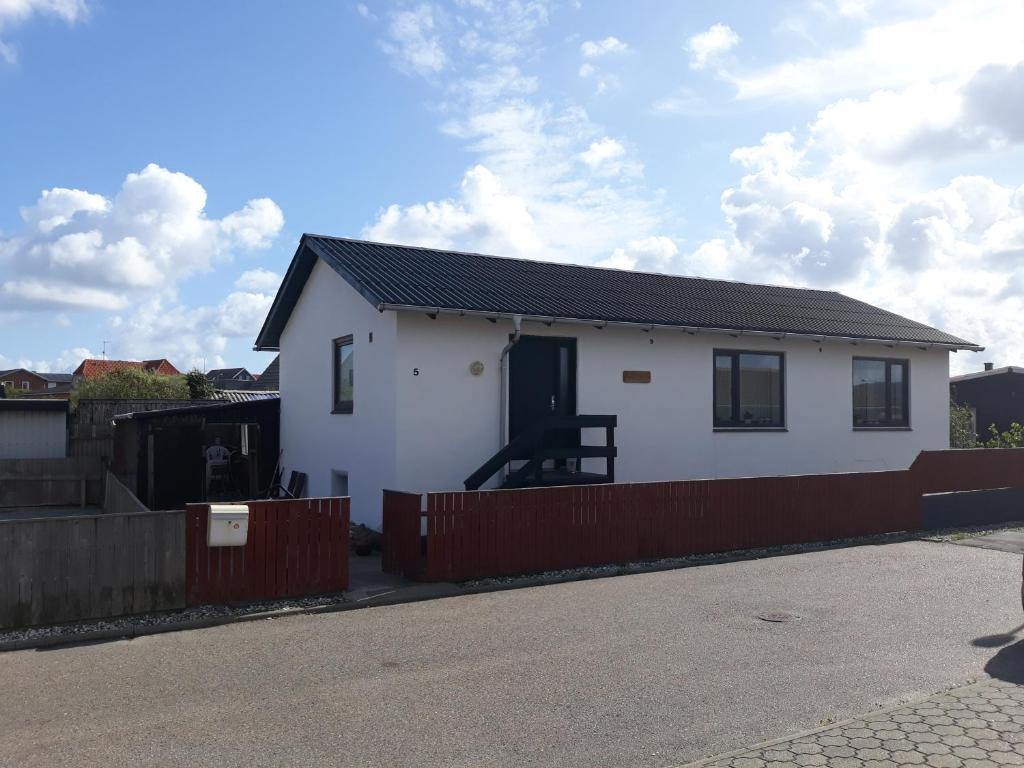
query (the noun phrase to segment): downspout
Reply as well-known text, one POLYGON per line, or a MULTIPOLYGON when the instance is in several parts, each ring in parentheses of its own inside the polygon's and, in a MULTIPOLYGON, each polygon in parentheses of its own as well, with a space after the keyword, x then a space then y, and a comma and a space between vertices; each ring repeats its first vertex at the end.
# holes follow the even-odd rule
POLYGON ((499 408, 499 443, 498 450, 503 449, 507 443, 508 380, 506 363, 509 352, 518 342, 521 336, 522 316, 517 314, 512 316, 514 331, 511 339, 503 348, 501 352, 499 366, 500 387, 499 408))

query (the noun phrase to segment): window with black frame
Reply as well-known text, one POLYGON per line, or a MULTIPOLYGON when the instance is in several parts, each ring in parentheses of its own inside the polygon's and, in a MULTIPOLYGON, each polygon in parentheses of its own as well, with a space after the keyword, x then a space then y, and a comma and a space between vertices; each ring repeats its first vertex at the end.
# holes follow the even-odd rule
POLYGON ((333 340, 333 413, 353 414, 354 395, 353 337, 349 335, 333 340))
POLYGON ((900 429, 909 427, 909 361, 899 359, 855 357, 853 361, 852 393, 853 401, 853 428, 858 429, 900 429))
POLYGON ((783 354, 726 350, 714 350, 714 425, 715 429, 758 430, 784 429, 784 363, 783 354))

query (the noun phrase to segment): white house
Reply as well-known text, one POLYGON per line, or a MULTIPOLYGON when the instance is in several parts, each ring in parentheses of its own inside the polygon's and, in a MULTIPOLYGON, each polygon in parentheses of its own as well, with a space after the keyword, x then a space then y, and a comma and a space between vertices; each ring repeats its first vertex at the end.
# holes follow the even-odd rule
POLYGON ((595 482, 613 473, 616 482, 898 469, 907 467, 921 450, 948 448, 948 352, 982 347, 838 293, 550 263, 304 235, 258 338, 256 349, 280 351, 281 439, 284 466, 307 473, 310 495, 350 494, 354 519, 379 527, 382 489, 424 491, 507 485, 595 482), (605 425, 614 423, 614 451, 609 450, 605 425))

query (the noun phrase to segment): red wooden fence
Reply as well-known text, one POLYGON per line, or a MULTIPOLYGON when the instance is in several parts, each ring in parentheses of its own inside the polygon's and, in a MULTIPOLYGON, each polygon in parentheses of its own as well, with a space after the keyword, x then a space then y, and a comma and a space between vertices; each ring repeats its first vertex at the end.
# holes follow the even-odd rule
POLYGON ((427 511, 419 512, 419 495, 386 492, 384 505, 385 569, 434 581, 453 581, 554 569, 828 540, 923 528, 921 494, 942 491, 1024 486, 1024 449, 923 452, 909 470, 878 472, 559 487, 427 494, 427 511), (425 519, 426 553, 420 556, 421 516, 425 519))
POLYGON ((249 525, 246 545, 237 547, 207 547, 208 504, 189 504, 186 509, 186 601, 188 605, 231 602, 246 602, 342 591, 348 587, 348 563, 350 500, 346 497, 260 501, 249 502, 249 525))

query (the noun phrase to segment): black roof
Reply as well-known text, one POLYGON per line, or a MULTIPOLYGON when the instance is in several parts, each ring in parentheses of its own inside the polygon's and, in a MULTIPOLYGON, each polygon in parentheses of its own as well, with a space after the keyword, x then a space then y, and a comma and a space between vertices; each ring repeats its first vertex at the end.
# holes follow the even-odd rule
POLYGON ((257 349, 277 349, 283 328, 317 259, 322 259, 380 310, 410 308, 501 315, 522 315, 527 318, 584 320, 594 322, 788 334, 946 345, 957 348, 977 348, 973 343, 833 291, 785 287, 489 256, 480 254, 395 245, 306 234, 302 240, 258 338, 257 349))
POLYGON ((279 390, 280 377, 279 368, 279 355, 276 355, 264 370, 260 376, 258 382, 260 388, 273 391, 279 390))
POLYGON ((247 374, 250 373, 243 367, 234 367, 236 368, 212 369, 206 372, 206 377, 210 379, 222 378, 225 379, 231 379, 239 375, 244 372, 247 374))
POLYGON ((57 373, 33 371, 23 368, 14 368, 0 371, 0 377, 20 371, 24 371, 34 375, 48 382, 62 383, 66 383, 70 384, 73 380, 73 375, 69 373, 57 373))

